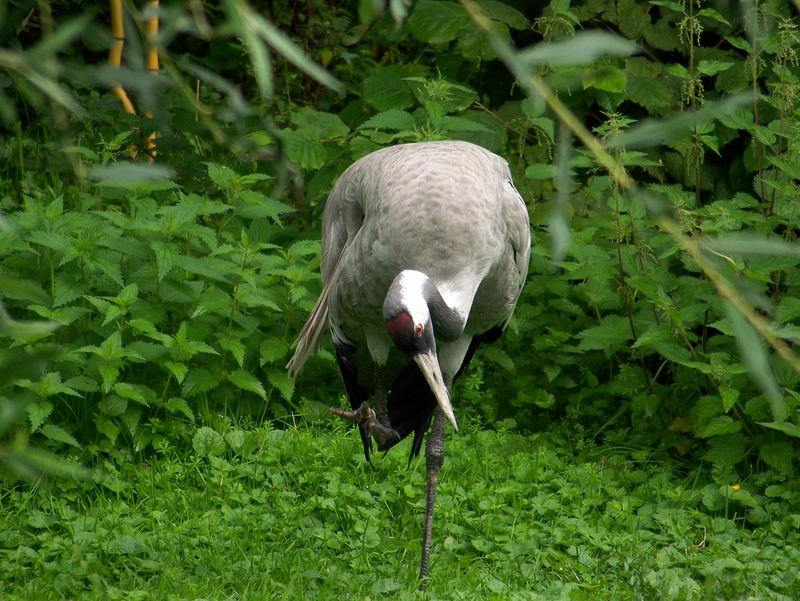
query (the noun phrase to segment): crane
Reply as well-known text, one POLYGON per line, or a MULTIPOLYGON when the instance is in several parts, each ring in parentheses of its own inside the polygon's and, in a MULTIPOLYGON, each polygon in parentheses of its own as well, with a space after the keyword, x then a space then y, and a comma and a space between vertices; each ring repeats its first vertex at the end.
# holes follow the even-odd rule
POLYGON ((366 459, 370 462, 373 439, 379 451, 386 451, 413 432, 409 462, 420 453, 424 435, 430 427, 426 449, 427 489, 420 575, 422 591, 427 586, 435 497, 439 471, 444 461, 444 431, 448 421, 457 432, 458 427, 448 390, 467 365, 480 344, 497 340, 509 322, 527 274, 530 254, 529 212, 513 183, 507 161, 483 148, 463 141, 437 141, 403 144, 381 149, 356 160, 337 180, 327 200, 323 214, 321 271, 324 288, 296 342, 294 356, 286 367, 295 379, 327 324, 351 409, 330 408, 333 413, 358 425, 366 459))

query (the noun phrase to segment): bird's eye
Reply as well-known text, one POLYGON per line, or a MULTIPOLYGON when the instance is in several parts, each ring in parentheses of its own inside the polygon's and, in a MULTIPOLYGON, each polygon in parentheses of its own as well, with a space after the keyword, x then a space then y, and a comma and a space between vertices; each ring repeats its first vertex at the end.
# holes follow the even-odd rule
POLYGON ((417 324, 415 327, 415 333, 419 338, 424 332, 424 328, 423 324, 417 324))

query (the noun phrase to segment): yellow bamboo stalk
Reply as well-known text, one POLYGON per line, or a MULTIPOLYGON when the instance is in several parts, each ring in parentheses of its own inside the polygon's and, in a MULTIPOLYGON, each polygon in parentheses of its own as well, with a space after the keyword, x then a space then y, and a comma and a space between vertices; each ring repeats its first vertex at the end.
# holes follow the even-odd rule
MULTIPOLYGON (((120 68, 125 38, 124 27, 122 12, 121 0, 110 0, 111 20, 111 25, 113 41, 109 51, 109 63, 116 68, 120 68)), ((132 114, 136 114, 135 108, 124 89, 120 84, 113 88, 113 92, 120 100, 126 112, 132 114)))
MULTIPOLYGON (((156 74, 159 70, 159 60, 158 49, 155 43, 159 27, 158 10, 159 4, 159 0, 150 0, 147 5, 152 9, 154 13, 147 23, 147 29, 149 40, 149 46, 146 59, 147 67, 151 74, 156 74)), ((149 135, 145 145, 148 156, 148 162, 152 162, 157 154, 156 147, 156 132, 154 131, 149 135)), ((146 114, 147 118, 152 118, 153 114, 149 110, 146 114)))

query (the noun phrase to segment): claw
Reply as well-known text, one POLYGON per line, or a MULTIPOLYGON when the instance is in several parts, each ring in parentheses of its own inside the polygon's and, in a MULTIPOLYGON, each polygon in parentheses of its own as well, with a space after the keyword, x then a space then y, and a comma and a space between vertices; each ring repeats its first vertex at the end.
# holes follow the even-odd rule
POLYGON ((334 407, 330 407, 329 410, 334 414, 348 421, 356 423, 363 426, 371 419, 374 419, 375 414, 366 401, 364 401, 359 408, 349 411, 344 410, 334 407))
POLYGON ((391 426, 381 423, 374 410, 370 408, 368 402, 364 401, 359 407, 351 411, 344 410, 334 407, 330 407, 330 411, 334 414, 346 420, 357 424, 361 427, 377 441, 379 450, 386 450, 400 440, 400 436, 391 426))

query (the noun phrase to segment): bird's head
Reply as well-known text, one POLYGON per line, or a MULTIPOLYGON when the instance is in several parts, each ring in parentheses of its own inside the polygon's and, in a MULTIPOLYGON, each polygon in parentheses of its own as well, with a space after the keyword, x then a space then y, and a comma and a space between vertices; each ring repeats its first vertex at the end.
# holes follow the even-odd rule
POLYGON ((396 347, 407 354, 412 355, 422 352, 435 352, 436 347, 430 311, 426 298, 426 288, 433 285, 427 276, 419 271, 404 270, 395 278, 385 298, 383 309, 383 315, 386 328, 396 347))
POLYGON ((427 300, 436 289, 430 279, 424 274, 417 271, 406 270, 397 275, 385 298, 383 313, 386 329, 398 349, 407 354, 416 362, 429 385, 440 407, 454 428, 458 429, 451 403, 438 360, 432 318, 427 300))

